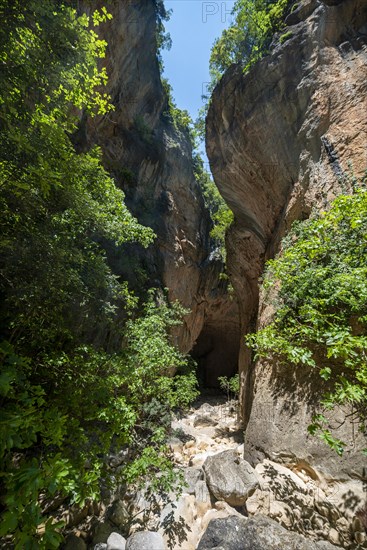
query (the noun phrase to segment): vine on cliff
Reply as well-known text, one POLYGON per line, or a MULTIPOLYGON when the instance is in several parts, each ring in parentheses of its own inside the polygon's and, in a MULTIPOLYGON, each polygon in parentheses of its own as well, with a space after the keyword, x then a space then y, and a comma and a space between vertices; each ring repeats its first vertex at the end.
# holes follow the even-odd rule
MULTIPOLYGON (((268 296, 275 294, 270 290, 276 288, 277 304, 273 321, 264 328, 247 337, 247 343, 256 351, 256 356, 265 358, 271 356, 276 360, 300 368, 305 367, 318 370, 320 377, 329 383, 331 387, 321 403, 325 411, 348 405, 358 414, 364 432, 367 409, 367 195, 364 185, 366 177, 358 187, 354 179, 355 192, 350 195, 342 195, 335 199, 330 210, 306 221, 295 223, 291 232, 283 242, 283 249, 277 258, 268 262, 264 278, 263 287, 268 296)), ((338 453, 342 454, 345 443, 334 436, 324 412, 316 415, 309 429, 311 434, 317 434, 338 453)))

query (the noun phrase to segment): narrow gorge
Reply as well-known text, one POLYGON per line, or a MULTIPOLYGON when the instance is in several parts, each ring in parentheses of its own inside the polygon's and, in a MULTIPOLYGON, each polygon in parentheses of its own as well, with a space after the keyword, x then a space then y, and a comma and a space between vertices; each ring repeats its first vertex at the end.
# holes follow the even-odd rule
MULTIPOLYGON (((157 6, 151 1, 137 2, 118 2, 109 8, 113 17, 110 23, 103 26, 101 37, 107 41, 106 65, 109 76, 108 88, 115 110, 104 118, 95 120, 85 128, 84 140, 89 146, 95 142, 102 147, 105 167, 110 170, 125 193, 128 206, 141 223, 153 227, 158 239, 146 254, 135 252, 113 258, 115 272, 133 281, 139 272, 147 272, 150 284, 168 289, 170 301, 177 300, 190 311, 175 336, 175 342, 183 352, 193 351, 194 357, 199 358, 209 386, 216 383, 217 375, 233 375, 237 369, 240 332, 238 308, 236 300, 232 300, 226 292, 227 284, 219 279, 224 266, 215 254, 209 235, 212 224, 209 213, 204 204, 203 193, 195 178, 191 144, 188 132, 173 121, 168 103, 168 98, 162 85, 156 47, 156 28, 157 6)), ((103 6, 102 2, 93 4, 89 10, 103 6)))
MULTIPOLYGON (((256 354, 244 337, 271 325, 281 301, 280 284, 262 286, 266 262, 285 253, 284 237, 295 243, 294 222, 323 218, 336 198, 364 190, 367 165, 367 0, 300 0, 287 3, 285 21, 274 34, 262 58, 245 68, 241 62, 230 64, 212 91, 206 118, 206 151, 215 185, 235 218, 225 234, 225 255, 213 237, 213 218, 198 170, 198 159, 189 126, 179 121, 162 73, 162 25, 167 14, 162 0, 78 0, 75 13, 90 18, 80 28, 88 29, 97 9, 101 20, 92 42, 106 41, 106 52, 98 59, 98 70, 107 73, 105 92, 113 107, 90 117, 91 109, 66 95, 65 119, 72 113, 78 122, 62 129, 81 159, 96 147, 101 153, 101 165, 120 190, 137 225, 152 229, 156 236, 116 238, 113 230, 103 233, 103 223, 113 218, 97 188, 95 203, 102 205, 97 221, 78 223, 63 197, 59 200, 60 220, 52 226, 59 209, 43 205, 66 185, 50 177, 32 192, 32 204, 41 204, 35 215, 24 207, 24 227, 47 227, 49 241, 40 237, 36 255, 28 232, 20 233, 25 261, 8 236, 3 248, 26 282, 18 287, 29 289, 29 310, 21 310, 26 301, 2 266, 4 306, 0 314, 7 345, 0 350, 6 366, 0 393, 5 409, 3 453, 6 465, 1 500, 5 528, 1 528, 0 549, 128 550, 354 550, 367 548, 367 507, 366 396, 337 404, 322 414, 343 450, 337 452, 309 430, 326 394, 332 392, 336 381, 319 375, 323 368, 283 361, 278 353, 256 354), (68 319, 60 333, 40 315, 43 305, 68 319), (46 401, 47 392, 73 407, 71 418, 46 401), (83 250, 73 258, 59 245, 58 232, 83 250), (223 394, 220 378, 233 379, 239 374, 239 390, 223 394), (194 363, 199 385, 171 382, 185 376, 194 363), (63 277, 62 262, 70 262, 70 281, 59 289, 55 280, 63 277), (41 292, 30 286, 26 266, 44 283, 41 292), (100 272, 91 269, 83 254, 95 260, 101 247, 100 272), (75 472, 79 467, 92 494, 80 489, 75 472), (158 378, 150 377, 149 353, 157 363, 158 378), (76 465, 73 471, 63 454, 68 447, 76 465), (105 427, 116 424, 109 443, 104 440, 105 427), (82 400, 83 392, 92 395, 96 410, 82 400), (7 309, 21 312, 19 329, 7 309), (145 307, 152 323, 138 325, 145 307), (178 301, 180 322, 168 311, 178 301), (54 252, 60 246, 61 261, 53 264, 54 252), (167 336, 167 348, 153 338, 167 336), (114 402, 113 413, 105 412, 105 404, 114 402), (34 320, 35 328, 28 331, 27 316, 34 320), (80 451, 71 444, 79 438, 83 443, 80 451), (16 474, 24 460, 26 474, 16 474), (66 235, 67 223, 78 229, 66 235), (72 284, 79 294, 76 307, 72 284), (34 417, 38 428, 29 429, 34 417)), ((26 144, 18 160, 26 174, 11 202, 16 228, 21 217, 18 199, 41 168, 64 157, 67 146, 58 148, 55 157, 44 153, 37 169, 27 168, 34 151, 26 144)), ((8 164, 1 181, 8 182, 19 169, 12 148, 23 147, 22 135, 4 122, 0 104, 0 130, 12 138, 4 141, 8 164)), ((367 306, 358 317, 350 312, 351 335, 365 338, 367 306)), ((29 127, 40 125, 34 143, 42 136, 43 112, 37 108, 29 127)), ((364 292, 365 241, 361 240, 361 264, 360 295, 364 292)), ((49 106, 64 94, 64 79, 54 95, 44 92, 49 106)), ((38 16, 51 27, 54 0, 46 0, 51 10, 38 16)), ((86 197, 74 211, 89 213, 92 201, 86 197)), ((73 42, 55 46, 57 60, 73 42)), ((6 231, 13 232, 5 199, 6 231)), ((35 98, 26 90, 25 111, 35 98)), ((365 340, 353 355, 365 356, 365 340)), ((278 1, 258 2, 268 9, 278 1)), ((45 146, 51 149, 56 129, 45 146)), ((59 78, 54 66, 50 80, 59 78)), ((78 163, 70 160, 70 173, 78 163)), ((363 388, 365 370, 359 377, 363 388)))

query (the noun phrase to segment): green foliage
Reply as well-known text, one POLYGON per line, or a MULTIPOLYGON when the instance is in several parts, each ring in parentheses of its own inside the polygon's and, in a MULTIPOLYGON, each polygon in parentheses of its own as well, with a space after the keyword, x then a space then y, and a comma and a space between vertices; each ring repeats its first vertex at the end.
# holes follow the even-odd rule
POLYGON ((171 50, 170 49, 172 45, 172 41, 169 33, 166 33, 165 28, 164 22, 170 20, 171 10, 166 10, 164 4, 164 0, 154 0, 156 12, 156 43, 159 66, 162 74, 163 70, 163 61, 161 53, 163 49, 171 50))
POLYGON ((229 208, 220 194, 208 171, 204 169, 204 164, 201 156, 198 151, 200 138, 202 140, 203 126, 200 129, 197 123, 194 124, 188 112, 177 107, 174 101, 172 93, 172 88, 167 80, 163 78, 162 82, 166 93, 168 108, 165 115, 169 117, 177 131, 182 132, 189 138, 193 150, 192 157, 195 178, 199 185, 202 191, 206 207, 208 208, 213 223, 213 227, 210 234, 213 244, 213 248, 216 249, 218 257, 225 263, 226 258, 225 239, 225 235, 234 218, 232 212, 229 208))
MULTIPOLYGON (((111 354, 87 346, 79 347, 68 353, 55 352, 39 356, 36 361, 24 356, 17 356, 9 343, 3 342, 1 350, 4 367, 0 380, 0 393, 2 400, 2 414, 1 425, 3 436, 0 455, 5 491, 3 502, 7 509, 3 517, 2 534, 14 533, 17 549, 36 540, 40 548, 53 548, 50 542, 52 519, 46 514, 48 500, 57 494, 69 499, 70 503, 84 504, 86 498, 95 499, 99 496, 100 478, 108 480, 107 454, 128 446, 129 459, 118 472, 119 480, 144 485, 154 472, 161 474, 155 480, 156 489, 167 490, 174 485, 173 465, 165 441, 170 428, 170 410, 177 407, 185 407, 198 395, 196 379, 185 357, 169 342, 168 329, 178 323, 183 310, 177 306, 170 308, 161 301, 157 304, 152 298, 146 305, 141 316, 127 323, 123 353, 111 354), (42 536, 37 536, 37 529, 43 525, 49 526, 42 536)), ((54 533, 55 541, 62 540, 54 533)))
POLYGON ((293 35, 292 30, 281 35, 279 39, 279 42, 282 44, 286 41, 290 39, 293 35))
POLYGON ((200 155, 194 155, 194 169, 195 177, 202 190, 205 202, 213 221, 213 227, 210 233, 213 242, 213 246, 217 251, 220 259, 225 263, 226 258, 225 237, 226 233, 234 218, 232 211, 228 207, 215 184, 209 174, 205 169, 200 155))
POLYGON ((78 15, 67 2, 52 0, 21 2, 0 0, 1 25, 0 34, 0 187, 1 229, 0 292, 1 356, 0 394, 2 413, 0 424, 2 436, 0 447, 2 520, 0 536, 9 536, 16 549, 59 547, 61 525, 54 521, 49 512, 50 501, 56 497, 77 504, 99 497, 101 479, 110 480, 107 454, 129 447, 129 463, 120 469, 120 479, 131 481, 144 477, 145 473, 166 468, 155 484, 167 489, 173 478, 173 468, 165 442, 171 408, 185 406, 197 393, 195 379, 184 358, 171 344, 168 333, 183 312, 177 306, 169 307, 164 300, 150 300, 138 315, 136 298, 129 291, 126 283, 113 274, 107 262, 103 244, 112 242, 119 246, 131 241, 145 247, 153 241, 153 232, 139 224, 126 208, 123 195, 103 168, 98 149, 77 155, 71 139, 82 113, 103 114, 110 109, 108 97, 102 90, 106 79, 105 71, 97 69, 97 60, 104 56, 105 43, 98 38, 95 27, 110 17, 104 8, 90 16, 78 15))
POLYGON ((218 381, 220 385, 220 388, 227 393, 228 399, 232 393, 237 400, 239 395, 240 390, 240 386, 239 375, 237 374, 230 378, 226 377, 227 376, 218 377, 218 381))
POLYGON ((224 31, 221 37, 215 41, 210 58, 210 67, 212 78, 216 81, 231 64, 240 62, 246 71, 257 61, 267 53, 274 33, 284 28, 284 16, 290 0, 237 0, 233 9, 234 24, 224 31))
MULTIPOLYGON (((256 352, 257 356, 265 357, 270 354, 285 362, 300 368, 304 366, 318 369, 321 378, 333 386, 321 403, 326 410, 346 404, 352 405, 363 422, 366 412, 367 388, 367 262, 367 194, 362 184, 352 195, 342 195, 335 199, 330 210, 316 218, 294 224, 292 232, 284 241, 282 253, 274 260, 268 261, 263 287, 269 298, 275 293, 277 299, 275 319, 260 331, 247 337, 247 342, 256 352)), ((333 437, 324 417, 316 416, 310 428, 310 433, 316 433, 340 454, 344 444, 333 437)))

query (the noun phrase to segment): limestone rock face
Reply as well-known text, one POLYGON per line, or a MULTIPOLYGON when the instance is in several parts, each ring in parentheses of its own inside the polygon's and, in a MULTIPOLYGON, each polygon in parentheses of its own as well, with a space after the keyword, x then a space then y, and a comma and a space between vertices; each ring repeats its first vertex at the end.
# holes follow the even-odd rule
MULTIPOLYGON (((189 352, 206 324, 218 328, 213 333, 231 335, 230 342, 237 351, 231 360, 237 367, 239 332, 237 302, 228 300, 225 284, 218 279, 222 266, 221 262, 215 259, 209 237, 212 222, 205 207, 201 191, 194 175, 189 135, 175 126, 170 116, 167 99, 161 82, 156 39, 157 2, 152 0, 110 2, 107 8, 114 18, 100 26, 100 36, 108 42, 105 63, 109 77, 108 90, 115 109, 104 117, 84 121, 75 142, 82 148, 96 143, 102 147, 104 163, 126 195, 127 205, 140 222, 153 228, 158 237, 148 251, 132 246, 121 251, 112 247, 108 255, 115 272, 125 277, 136 290, 145 286, 168 288, 170 299, 178 301, 191 312, 185 317, 185 324, 176 330, 176 342, 182 351, 189 352)), ((100 0, 83 3, 87 12, 106 5, 100 0)), ((221 348, 221 343, 213 342, 212 348, 221 348)), ((203 356, 210 351, 204 350, 203 356)))
MULTIPOLYGON (((239 299, 242 334, 267 322, 272 313, 259 299, 258 282, 265 261, 279 250, 280 241, 295 220, 308 218, 312 209, 326 209, 332 198, 349 187, 340 177, 352 167, 355 176, 361 176, 367 166, 367 4, 364 0, 303 0, 287 20, 289 26, 284 30, 290 37, 282 44, 274 45, 271 54, 262 59, 245 76, 240 66, 231 66, 214 91, 207 119, 207 152, 216 183, 225 199, 235 214, 235 222, 227 238, 227 258, 231 281, 239 299)), ((348 447, 342 461, 315 439, 307 437, 307 427, 321 390, 319 376, 304 369, 287 369, 263 362, 252 366, 249 352, 242 348, 240 355, 240 365, 242 388, 242 407, 246 430, 245 458, 255 463, 266 457, 276 461, 294 463, 301 460, 323 469, 330 476, 347 477, 352 465, 359 476, 363 465, 356 452, 364 444, 346 421, 336 436, 347 441, 348 447)))

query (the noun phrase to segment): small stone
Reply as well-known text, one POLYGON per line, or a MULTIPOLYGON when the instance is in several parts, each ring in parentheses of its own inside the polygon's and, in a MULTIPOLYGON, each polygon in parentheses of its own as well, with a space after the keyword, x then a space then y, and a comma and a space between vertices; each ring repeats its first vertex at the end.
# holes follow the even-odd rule
POLYGON ((189 462, 189 466, 201 467, 204 463, 208 457, 208 455, 205 451, 204 453, 200 453, 195 455, 191 457, 189 462))
POLYGON ((107 550, 107 544, 105 543, 98 543, 94 546, 94 550, 107 550))
POLYGON ((337 529, 331 528, 328 535, 328 540, 333 544, 339 544, 340 540, 338 531, 335 530, 337 529))
POLYGON ((347 533, 349 532, 350 524, 345 517, 340 517, 336 522, 336 527, 338 531, 341 531, 347 533))
POLYGON ((356 532, 354 535, 355 539, 358 544, 363 544, 366 540, 366 534, 361 532, 356 532))
POLYGON ((210 416, 206 415, 198 415, 194 420, 193 426, 196 427, 215 426, 217 425, 217 420, 214 418, 210 416))
POLYGON ((126 539, 121 535, 115 532, 114 532, 108 537, 107 544, 107 550, 125 550, 126 546, 126 539))

